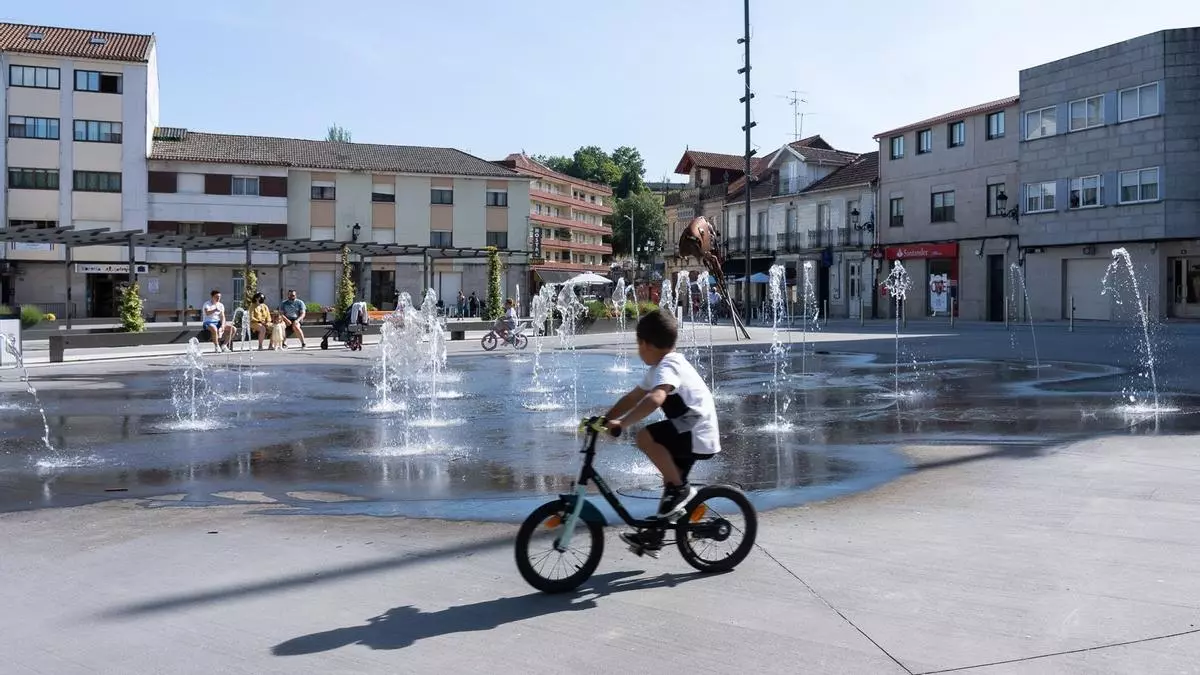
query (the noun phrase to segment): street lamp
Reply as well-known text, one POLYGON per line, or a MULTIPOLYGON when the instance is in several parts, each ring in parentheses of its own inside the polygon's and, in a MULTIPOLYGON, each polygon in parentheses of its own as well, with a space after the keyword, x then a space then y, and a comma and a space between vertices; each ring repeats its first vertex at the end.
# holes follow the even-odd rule
POLYGON ((855 230, 873 232, 875 225, 872 219, 866 222, 861 224, 859 223, 860 213, 856 207, 850 212, 851 220, 851 224, 855 230))
POLYGON ((633 256, 635 265, 637 264, 635 242, 634 236, 635 232, 635 222, 632 214, 627 214, 623 217, 630 222, 630 248, 631 256, 633 256))
POLYGON ((1005 207, 1008 201, 1008 197, 1002 189, 996 196, 996 215, 1003 217, 1008 217, 1019 223, 1019 210, 1015 205, 1012 209, 1006 210, 1005 207))
POLYGON ((355 223, 352 229, 352 242, 357 242, 359 238, 361 230, 361 227, 359 223, 355 223))

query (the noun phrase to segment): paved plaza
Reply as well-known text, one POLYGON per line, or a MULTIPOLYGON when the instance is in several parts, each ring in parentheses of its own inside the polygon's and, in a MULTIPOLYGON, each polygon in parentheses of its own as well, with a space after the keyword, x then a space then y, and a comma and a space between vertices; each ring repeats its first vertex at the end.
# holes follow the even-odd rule
MULTIPOLYGON (((898 446, 906 468, 876 488, 761 512, 757 547, 733 573, 713 576, 695 575, 673 548, 654 561, 626 552, 609 527, 604 558, 595 576, 576 593, 551 597, 532 592, 513 564, 514 523, 303 512, 296 503, 322 504, 340 495, 320 491, 294 492, 288 502, 258 490, 229 492, 221 502, 192 502, 179 490, 67 508, 28 508, 1 514, 0 649, 7 673, 249 673, 608 672, 919 673, 1200 673, 1200 492, 1200 452, 1191 434, 1159 431, 1143 421, 1122 431, 1044 443, 995 438, 931 443, 919 437, 898 446)), ((1020 365, 1033 358, 1028 331, 994 326, 911 322, 898 342, 905 367, 937 360, 1000 359, 1020 365)), ((120 385, 111 374, 168 366, 181 347, 68 354, 68 364, 42 364, 36 344, 28 348, 34 385, 106 391, 120 385)), ((1143 361, 1127 327, 1050 324, 1038 328, 1038 359, 1132 368, 1143 361)), ((1174 324, 1157 332, 1160 384, 1192 413, 1198 362, 1189 352, 1200 327, 1174 324)), ((813 341, 815 350, 874 354, 890 364, 897 346, 890 322, 834 323, 813 334, 790 333, 792 342, 813 341)), ((307 350, 255 355, 262 368, 310 363, 369 365, 371 346, 361 352, 307 350)), ((752 327, 753 347, 718 326, 713 343, 724 349, 763 350, 772 330, 752 327)), ((581 336, 580 351, 613 350, 614 335, 581 336)), ((479 351, 477 335, 450 345, 451 361, 479 351)), ((13 397, 25 388, 10 371, 0 371, 0 392, 13 397)))

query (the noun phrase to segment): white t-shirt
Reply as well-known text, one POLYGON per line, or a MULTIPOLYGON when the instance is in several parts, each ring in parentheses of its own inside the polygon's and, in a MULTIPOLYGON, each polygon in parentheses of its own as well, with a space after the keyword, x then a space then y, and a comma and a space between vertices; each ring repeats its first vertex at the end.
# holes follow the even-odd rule
POLYGON ((506 309, 505 318, 515 323, 517 320, 517 312, 515 307, 510 307, 506 309))
POLYGON ((692 453, 702 455, 720 453, 719 429, 714 399, 706 383, 692 365, 678 352, 671 352, 662 359, 657 366, 650 368, 639 387, 648 392, 661 385, 673 386, 662 406, 662 411, 680 433, 692 432, 692 453))
POLYGON ((212 322, 219 322, 224 311, 223 303, 208 301, 203 306, 202 310, 206 320, 212 322))
POLYGON ((349 315, 349 322, 352 324, 367 323, 367 303, 364 301, 359 301, 351 304, 349 315))

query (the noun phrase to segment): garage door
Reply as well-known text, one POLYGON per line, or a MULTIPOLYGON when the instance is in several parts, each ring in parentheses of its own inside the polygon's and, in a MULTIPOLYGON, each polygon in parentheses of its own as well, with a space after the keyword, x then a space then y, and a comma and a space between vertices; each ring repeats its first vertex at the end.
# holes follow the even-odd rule
POLYGON ((299 298, 307 302, 315 302, 327 307, 334 305, 335 289, 335 270, 315 270, 310 273, 309 286, 310 298, 299 298))
POLYGON ((1101 294, 1103 278, 1109 262, 1107 259, 1067 259, 1064 307, 1069 311, 1070 298, 1074 298, 1076 319, 1087 320, 1108 320, 1112 319, 1111 296, 1101 294))

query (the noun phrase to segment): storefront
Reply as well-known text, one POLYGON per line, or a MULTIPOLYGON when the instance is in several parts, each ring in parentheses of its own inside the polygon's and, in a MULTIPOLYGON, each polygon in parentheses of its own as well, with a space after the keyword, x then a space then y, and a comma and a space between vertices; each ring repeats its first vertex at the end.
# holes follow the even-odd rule
POLYGON ((896 262, 900 262, 905 268, 912 282, 906 301, 909 308, 908 315, 913 316, 913 307, 923 307, 924 316, 947 316, 952 309, 958 315, 957 301, 959 284, 959 248, 957 242, 931 244, 909 244, 885 247, 885 256, 888 261, 887 269, 880 272, 881 285, 896 262))
POLYGON ((1171 257, 1168 261, 1168 280, 1172 295, 1171 316, 1177 318, 1200 318, 1200 255, 1186 257, 1171 257))

